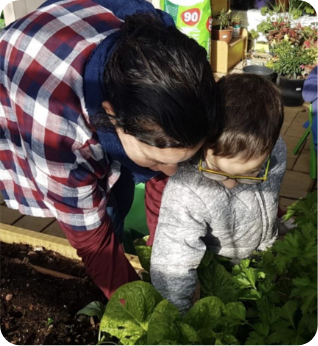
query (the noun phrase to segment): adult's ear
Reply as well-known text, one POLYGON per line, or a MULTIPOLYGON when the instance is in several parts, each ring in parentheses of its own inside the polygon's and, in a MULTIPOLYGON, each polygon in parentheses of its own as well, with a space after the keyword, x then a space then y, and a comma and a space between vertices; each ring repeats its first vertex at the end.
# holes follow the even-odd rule
POLYGON ((115 116, 115 114, 112 106, 110 102, 108 101, 103 101, 102 104, 102 106, 107 114, 115 116))

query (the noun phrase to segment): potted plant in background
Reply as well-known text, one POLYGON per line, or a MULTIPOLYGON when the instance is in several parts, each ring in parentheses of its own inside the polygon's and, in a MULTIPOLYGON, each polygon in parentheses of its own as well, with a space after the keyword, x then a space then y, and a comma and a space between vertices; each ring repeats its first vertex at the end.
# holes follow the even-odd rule
POLYGON ((255 45, 256 45, 256 41, 259 37, 259 34, 257 30, 253 29, 252 28, 249 32, 249 37, 250 45, 249 49, 254 49, 255 45))
MULTIPOLYGON (((277 6, 263 7, 261 11, 266 17, 257 27, 257 33, 263 36, 268 46, 269 58, 264 64, 269 70, 264 71, 260 71, 260 67, 253 65, 247 66, 248 71, 242 70, 245 72, 270 74, 270 70, 278 75, 277 82, 282 91, 282 94, 285 105, 292 106, 297 106, 303 104, 302 93, 303 84, 306 77, 317 62, 317 26, 303 26, 294 18, 293 14, 297 4, 297 0, 290 0, 288 13, 282 13, 277 6)), ((256 31, 252 35, 257 36, 256 31)), ((258 48, 256 43, 255 48, 258 48)))
POLYGON ((227 11, 223 8, 217 18, 219 24, 220 25, 212 26, 212 39, 215 40, 226 41, 224 42, 230 43, 230 42, 232 38, 232 34, 233 28, 230 26, 231 22, 231 18, 230 16, 231 10, 227 11))
POLYGON ((233 14, 232 13, 231 19, 231 23, 233 28, 232 37, 235 38, 240 37, 241 29, 241 24, 242 16, 241 12, 237 12, 233 14))
POLYGON ((282 26, 282 30, 274 33, 269 33, 269 38, 271 41, 271 52, 274 57, 265 65, 278 74, 277 83, 281 87, 284 104, 287 106, 298 106, 303 104, 302 92, 304 81, 318 61, 317 50, 317 27, 302 27, 300 23, 298 23, 295 28, 291 27, 286 28, 282 26))
MULTIPOLYGON (((288 12, 286 12, 286 4, 282 1, 277 0, 276 5, 269 2, 267 6, 261 8, 261 14, 266 17, 266 18, 257 25, 257 30, 260 38, 264 38, 266 42, 269 46, 265 47, 269 52, 269 47, 274 35, 280 35, 280 41, 288 31, 293 30, 291 31, 298 30, 296 27, 298 18, 303 12, 305 8, 305 2, 297 0, 289 0, 288 12)), ((310 7, 312 8, 308 3, 306 6, 310 12, 310 7)), ((296 37, 298 34, 296 32, 296 37)))
MULTIPOLYGON (((273 3, 274 2, 268 0, 266 6, 260 7, 262 16, 268 15, 272 16, 273 15, 277 15, 278 13, 282 13, 282 15, 286 15, 286 12, 290 18, 295 20, 299 18, 300 16, 305 15, 316 15, 315 9, 308 3, 304 1, 300 0, 288 0, 290 1, 277 0, 273 3)), ((264 1, 255 0, 260 3, 264 1)))
POLYGON ((306 15, 316 15, 316 12, 314 8, 308 3, 304 1, 296 0, 290 0, 290 7, 289 11, 293 16, 294 19, 298 19, 301 16, 305 14, 306 15))
MULTIPOLYGON (((259 34, 256 30, 252 29, 249 32, 249 50, 246 61, 245 65, 257 65, 265 67, 264 65, 272 58, 271 54, 266 52, 267 51, 263 48, 260 49, 259 45, 256 41, 259 36, 259 34)), ((274 81, 276 82, 275 78, 275 74, 271 74, 269 77, 274 81)), ((266 67, 265 72, 269 72, 267 68, 266 67)), ((269 47, 268 43, 267 46, 269 47)), ((267 52, 269 49, 268 47, 267 52)), ((244 69, 243 72, 245 72, 244 69)))

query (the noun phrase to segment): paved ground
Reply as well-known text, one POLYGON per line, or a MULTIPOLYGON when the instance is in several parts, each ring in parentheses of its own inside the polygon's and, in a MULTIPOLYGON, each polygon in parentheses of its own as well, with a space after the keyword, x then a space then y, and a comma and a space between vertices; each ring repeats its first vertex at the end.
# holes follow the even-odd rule
MULTIPOLYGON (((280 206, 284 209, 298 199, 305 196, 310 191, 317 190, 317 184, 316 180, 312 180, 309 175, 309 161, 310 157, 309 144, 309 138, 299 151, 297 155, 292 154, 293 149, 304 132, 304 128, 302 126, 308 118, 308 103, 302 106, 298 107, 285 107, 285 119, 281 133, 287 145, 288 153, 287 169, 284 178, 280 194, 280 206)), ((12 210, 6 207, 0 195, 0 222, 31 230, 61 237, 65 237, 62 231, 54 218, 38 218, 21 215, 18 211, 12 210)), ((242 73, 242 63, 240 63, 228 73, 242 73)), ((220 78, 223 74, 215 73, 216 79, 220 78)))

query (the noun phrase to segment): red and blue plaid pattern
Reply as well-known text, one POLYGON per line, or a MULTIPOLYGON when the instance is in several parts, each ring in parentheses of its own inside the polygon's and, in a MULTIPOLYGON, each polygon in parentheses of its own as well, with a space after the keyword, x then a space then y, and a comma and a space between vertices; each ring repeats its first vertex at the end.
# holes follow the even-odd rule
POLYGON ((85 106, 83 91, 83 76, 85 64, 91 53, 98 43, 120 27, 122 22, 110 11, 90 0, 77 0, 75 1, 62 1, 39 9, 14 23, 9 29, 2 32, 0 38, 0 116, 1 132, 0 136, 1 152, 0 172, 1 178, 0 187, 9 208, 18 209, 24 214, 45 217, 56 217, 62 225, 80 231, 96 229, 103 223, 105 217, 107 193, 119 177, 119 170, 109 165, 107 159, 95 133, 90 130, 88 124, 88 116, 85 106))

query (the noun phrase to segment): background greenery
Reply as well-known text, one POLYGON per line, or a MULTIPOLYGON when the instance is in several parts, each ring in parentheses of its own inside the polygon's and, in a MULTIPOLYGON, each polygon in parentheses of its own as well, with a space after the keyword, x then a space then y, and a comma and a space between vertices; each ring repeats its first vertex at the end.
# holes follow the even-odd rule
POLYGON ((4 29, 5 24, 4 26, 3 10, 1 10, 0 15, 0 31, 3 27, 4 29))

